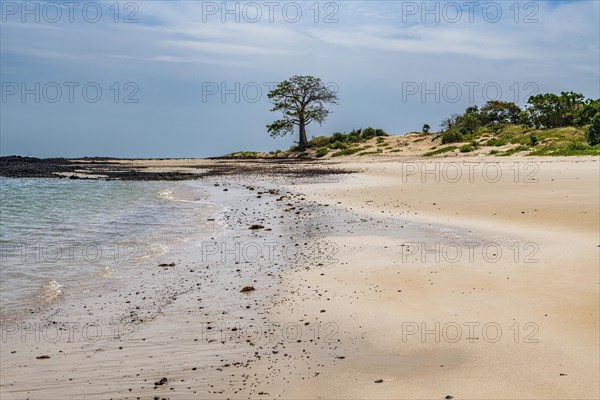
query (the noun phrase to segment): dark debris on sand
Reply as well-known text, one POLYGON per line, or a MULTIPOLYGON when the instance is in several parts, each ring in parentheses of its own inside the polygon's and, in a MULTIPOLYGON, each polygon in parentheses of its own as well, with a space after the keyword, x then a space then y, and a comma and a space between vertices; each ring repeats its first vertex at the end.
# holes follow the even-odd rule
MULTIPOLYGON (((356 172, 320 163, 316 160, 308 159, 268 159, 246 160, 216 159, 207 159, 205 164, 200 159, 198 164, 186 166, 189 168, 201 170, 197 173, 191 172, 169 171, 158 172, 146 170, 148 166, 140 165, 134 166, 120 163, 121 159, 101 158, 87 158, 78 159, 56 158, 48 158, 44 159, 31 157, 13 156, 0 157, 0 176, 15 178, 50 178, 95 179, 138 181, 168 181, 191 180, 232 175, 242 175, 246 174, 280 176, 296 178, 341 174, 356 172)), ((173 160, 175 165, 166 167, 177 167, 177 160, 173 160)), ((135 159, 126 159, 130 161, 135 159)))

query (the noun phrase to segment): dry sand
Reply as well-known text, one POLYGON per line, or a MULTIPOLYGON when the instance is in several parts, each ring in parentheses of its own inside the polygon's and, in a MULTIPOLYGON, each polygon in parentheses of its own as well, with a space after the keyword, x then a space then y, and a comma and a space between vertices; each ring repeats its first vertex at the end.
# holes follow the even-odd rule
MULTIPOLYGON (((128 289, 125 311, 137 313, 133 305, 152 316, 142 323, 123 324, 136 334, 94 342, 34 341, 3 333, 1 398, 341 398, 437 398, 590 399, 599 397, 599 302, 600 166, 598 158, 466 158, 438 159, 364 158, 347 162, 362 172, 321 182, 307 181, 252 182, 256 189, 225 183, 237 209, 230 209, 229 222, 236 229, 219 239, 222 243, 286 244, 306 249, 321 245, 319 253, 297 263, 272 260, 206 263, 193 248, 176 260, 178 267, 154 273, 137 294, 135 285, 128 289), (281 189, 281 193, 255 196, 261 186, 281 189), (246 295, 238 292, 247 283, 258 288, 246 295), (273 231, 246 229, 254 221, 273 231), (257 323, 261 334, 253 335, 243 330, 257 323), (216 334, 224 326, 229 339, 216 334), (169 380, 165 385, 155 385, 163 376, 169 380), (157 295, 151 300, 141 300, 141 295, 157 295), (49 354, 51 359, 37 360, 36 356, 49 354)), ((124 301, 123 292, 115 291, 108 302, 88 299, 86 311, 63 307, 39 321, 108 318, 120 308, 106 305, 124 301)))
MULTIPOLYGON (((366 172, 352 176, 339 185, 308 185, 295 187, 312 199, 337 205, 365 215, 383 215, 437 226, 444 225, 460 229, 452 239, 422 240, 414 258, 402 259, 401 239, 379 234, 335 238, 341 249, 338 263, 321 278, 316 270, 289 278, 290 287, 301 287, 318 280, 320 290, 338 294, 327 304, 329 320, 339 325, 341 332, 350 332, 344 340, 352 345, 339 347, 346 359, 319 377, 316 385, 308 387, 299 384, 291 397, 380 398, 443 398, 448 395, 460 398, 599 398, 599 197, 600 167, 597 158, 573 159, 457 159, 440 160, 372 161, 357 165, 366 172), (483 244, 500 244, 502 257, 483 256, 483 244), (463 255, 458 262, 451 251, 457 243, 463 255), (441 250, 428 253, 438 242, 441 250), (457 178, 457 167, 462 171, 462 179, 457 178), (474 260, 467 259, 472 247, 474 260)), ((313 311, 319 303, 300 302, 289 318, 313 311)))

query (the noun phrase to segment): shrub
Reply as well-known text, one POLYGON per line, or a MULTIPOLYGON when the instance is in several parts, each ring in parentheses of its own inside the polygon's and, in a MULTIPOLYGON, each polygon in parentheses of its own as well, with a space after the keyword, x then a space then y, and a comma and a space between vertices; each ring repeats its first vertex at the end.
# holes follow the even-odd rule
POLYGON ((591 119, 591 124, 587 131, 586 136, 588 143, 592 146, 596 146, 594 145, 600 144, 600 113, 598 113, 591 119))
POLYGON ((374 128, 368 127, 363 130, 361 135, 362 139, 367 140, 368 140, 376 136, 376 131, 374 128))
POLYGON ((376 143, 379 144, 383 143, 384 141, 385 140, 381 137, 379 137, 376 139, 376 143))
POLYGON ((347 136, 342 133, 338 132, 336 132, 331 136, 330 141, 331 143, 338 142, 342 142, 347 140, 347 136))
POLYGON ((335 142, 329 146, 332 149, 345 149, 349 146, 348 145, 340 141, 337 141, 335 142))
POLYGON ((506 142, 497 138, 490 138, 485 144, 485 145, 490 146, 496 146, 494 147, 502 146, 506 144, 506 142))
POLYGON ((308 143, 308 147, 311 148, 320 148, 329 145, 330 141, 330 138, 323 136, 316 136, 318 137, 313 137, 308 143))
POLYGON ((332 157, 336 157, 340 156, 351 155, 363 150, 362 148, 352 148, 348 149, 342 150, 332 154, 332 157))
POLYGON ((516 153, 524 151, 529 150, 529 146, 522 145, 508 150, 499 155, 505 156, 508 156, 516 153))
POLYGON ((531 134, 529 138, 530 140, 530 145, 532 146, 536 146, 538 143, 538 137, 533 134, 531 134))
POLYGON ((326 148, 319 148, 316 152, 316 157, 320 157, 319 158, 324 156, 328 153, 328 149, 326 148))
POLYGON ((460 132, 452 131, 448 131, 442 134, 442 144, 456 143, 461 142, 463 141, 463 137, 461 133, 460 132))
POLYGON ((425 153, 424 156, 431 156, 448 152, 456 150, 458 148, 455 146, 450 146, 442 148, 436 150, 425 153))
POLYGON ((459 148, 460 152, 463 153, 472 152, 474 150, 472 146, 470 145, 464 145, 459 148))
POLYGON ((574 141, 570 143, 569 144, 567 147, 568 150, 586 150, 590 148, 590 146, 588 143, 580 141, 574 141))
POLYGON ((382 136, 389 136, 384 130, 380 129, 376 129, 375 132, 375 136, 379 137, 382 136))

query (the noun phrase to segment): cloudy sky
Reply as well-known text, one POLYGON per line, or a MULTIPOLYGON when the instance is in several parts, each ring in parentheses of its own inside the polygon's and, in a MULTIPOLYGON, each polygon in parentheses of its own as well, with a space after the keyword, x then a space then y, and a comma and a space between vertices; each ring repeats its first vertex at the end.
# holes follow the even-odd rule
POLYGON ((2 93, 0 127, 0 153, 37 156, 196 157, 219 155, 240 150, 269 150, 289 148, 294 138, 271 139, 264 126, 276 118, 265 95, 273 84, 294 75, 314 75, 337 88, 341 100, 323 126, 309 125, 309 137, 371 126, 396 134, 419 130, 425 122, 436 129, 443 118, 470 105, 497 98, 522 105, 531 94, 572 90, 594 98, 600 97, 600 9, 598 1, 477 1, 437 2, 385 1, 209 2, 197 1, 21 2, 1 1, 0 39, 2 93))

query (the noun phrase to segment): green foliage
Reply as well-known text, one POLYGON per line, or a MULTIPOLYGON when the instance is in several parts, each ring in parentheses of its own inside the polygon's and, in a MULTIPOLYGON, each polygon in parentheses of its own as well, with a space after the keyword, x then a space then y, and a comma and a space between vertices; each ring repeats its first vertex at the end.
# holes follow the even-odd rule
POLYGON ((259 154, 258 152, 246 151, 241 151, 239 152, 235 152, 228 155, 230 156, 240 158, 257 158, 259 154))
POLYGON ((329 137, 321 136, 316 136, 318 137, 314 137, 308 142, 307 147, 312 148, 320 148, 326 146, 330 144, 330 139, 329 137))
POLYGON ((524 151, 529 150, 529 146, 523 145, 507 150, 499 155, 503 156, 507 156, 520 152, 524 151))
POLYGON ((324 106, 327 104, 338 104, 338 99, 337 94, 323 83, 320 78, 316 78, 311 76, 294 76, 278 84, 276 88, 268 93, 268 97, 271 101, 273 105, 272 111, 282 112, 283 118, 275 121, 267 126, 267 130, 272 137, 279 136, 284 136, 293 132, 294 126, 298 126, 300 131, 299 146, 302 148, 306 145, 305 126, 316 120, 321 125, 331 112, 324 106))
POLYGON ((497 147, 502 146, 506 144, 506 141, 496 138, 491 138, 484 144, 487 146, 493 146, 497 147))
POLYGON ((586 135, 586 139, 591 146, 594 146, 600 144, 600 113, 598 113, 591 119, 591 124, 588 128, 586 135))
POLYGON ((362 132, 362 136, 361 134, 362 139, 367 140, 368 140, 376 136, 376 132, 374 128, 368 127, 369 128, 365 128, 362 132))
POLYGON ((600 99, 595 100, 587 99, 584 105, 577 110, 575 114, 574 120, 575 126, 584 126, 592 123, 593 119, 596 115, 600 114, 600 99))
POLYGON ((349 133, 346 136, 349 142, 357 142, 362 140, 362 129, 357 129, 353 130, 349 133))
POLYGON ((600 145, 588 146, 575 145, 571 147, 580 147, 580 149, 569 148, 570 146, 565 147, 549 146, 545 146, 535 151, 530 153, 529 155, 534 156, 578 156, 585 155, 600 156, 600 145), (585 149, 582 147, 586 147, 585 149))
POLYGON ((580 141, 574 141, 570 143, 569 143, 567 147, 568 150, 586 150, 590 149, 591 145, 586 142, 580 141))
POLYGON ((316 157, 320 157, 319 158, 324 156, 328 153, 328 149, 326 148, 319 148, 316 152, 316 157))
POLYGON ((358 154, 358 156, 370 155, 379 154, 383 152, 383 150, 382 149, 378 149, 375 151, 364 151, 358 154))
POLYGON ((532 146, 536 146, 538 143, 538 137, 533 134, 531 134, 529 138, 530 145, 532 146))
POLYGON ((422 132, 426 134, 427 133, 429 133, 430 127, 430 125, 426 123, 425 123, 422 128, 422 132))
POLYGON ((332 157, 336 157, 350 155, 354 154, 363 150, 362 148, 350 148, 348 149, 342 150, 332 154, 332 157))
POLYGON ((463 141, 474 136, 477 132, 485 127, 494 127, 494 130, 500 130, 502 125, 510 123, 517 123, 521 110, 516 104, 508 102, 498 101, 489 101, 480 109, 476 106, 468 107, 463 114, 455 114, 443 120, 441 125, 445 133, 454 132, 447 138, 445 143, 450 143, 463 141), (459 140, 455 133, 460 133, 463 137, 459 140))
POLYGON ((442 144, 457 143, 458 143, 463 141, 463 135, 459 132, 452 130, 450 131, 444 132, 442 135, 442 144))
POLYGON ((518 123, 521 111, 521 110, 515 103, 493 100, 487 102, 480 110, 479 118, 481 125, 499 125, 505 123, 509 123, 514 124, 518 123))
POLYGON ((329 146, 332 149, 344 149, 348 148, 348 145, 345 143, 343 142, 337 141, 333 143, 329 146))
POLYGON ((585 105, 584 98, 582 94, 571 92, 562 92, 558 95, 549 93, 532 96, 528 99, 527 107, 521 114, 521 122, 526 125, 538 128, 551 128, 568 126, 572 126, 575 121, 575 117, 580 108, 585 105))
POLYGON ((332 149, 337 149, 341 150, 346 149, 353 144, 362 142, 368 138, 387 136, 389 135, 381 129, 367 128, 365 129, 356 129, 346 134, 347 133, 335 132, 331 137, 320 136, 314 137, 307 143, 307 147, 312 148, 317 148, 328 147, 332 149))
POLYGON ((471 152, 475 149, 469 144, 468 144, 460 147, 460 152, 463 153, 471 152))
POLYGON ((449 147, 444 147, 436 150, 425 153, 424 156, 432 156, 449 152, 456 150, 459 147, 455 146, 447 146, 449 147))
POLYGON ((470 135, 482 124, 480 124, 478 108, 476 105, 472 107, 468 107, 464 114, 460 116, 457 121, 457 127, 460 133, 464 135, 470 135))
POLYGON ((343 142, 347 140, 349 136, 339 132, 335 132, 330 138, 330 143, 339 142, 343 142))
POLYGON ((379 137, 376 139, 376 143, 379 144, 384 143, 384 141, 383 137, 379 137))

